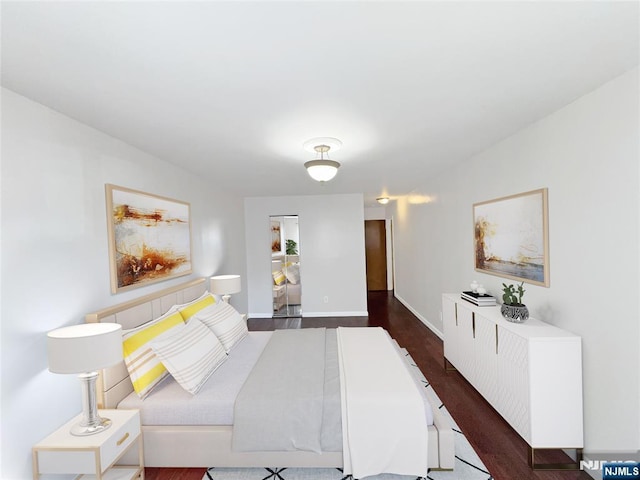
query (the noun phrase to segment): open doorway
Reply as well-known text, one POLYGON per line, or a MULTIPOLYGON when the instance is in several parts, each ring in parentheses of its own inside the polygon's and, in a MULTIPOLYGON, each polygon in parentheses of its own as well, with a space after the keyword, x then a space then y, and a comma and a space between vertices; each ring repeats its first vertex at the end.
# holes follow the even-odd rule
POLYGON ((270 216, 271 242, 271 269, 272 281, 273 317, 301 317, 302 313, 301 301, 302 293, 302 285, 300 271, 300 249, 298 215, 293 215, 270 216))

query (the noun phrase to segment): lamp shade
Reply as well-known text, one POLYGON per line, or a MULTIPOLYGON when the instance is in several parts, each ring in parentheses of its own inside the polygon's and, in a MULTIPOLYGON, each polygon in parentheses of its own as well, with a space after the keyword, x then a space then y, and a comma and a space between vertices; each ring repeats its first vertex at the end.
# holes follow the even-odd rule
POLYGON ((114 365, 123 360, 122 339, 122 328, 120 324, 112 323, 87 323, 62 328, 49 332, 47 336, 47 342, 49 370, 54 373, 69 374, 91 372, 114 365))
POLYGON ((304 165, 310 177, 319 182, 325 182, 331 180, 336 176, 338 168, 340 167, 340 163, 335 161, 323 159, 321 160, 314 160, 306 162, 304 165))
POLYGON ((215 294, 224 295, 228 295, 240 292, 241 290, 241 279, 240 275, 218 275, 210 278, 210 291, 215 294))

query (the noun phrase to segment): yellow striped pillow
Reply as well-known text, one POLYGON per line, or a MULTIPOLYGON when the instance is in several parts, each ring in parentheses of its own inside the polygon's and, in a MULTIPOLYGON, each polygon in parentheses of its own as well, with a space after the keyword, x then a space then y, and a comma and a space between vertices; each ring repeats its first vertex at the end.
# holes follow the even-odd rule
POLYGON ((134 389, 139 396, 143 399, 169 374, 160 360, 155 354, 150 346, 150 342, 162 335, 184 326, 184 320, 176 308, 172 307, 169 311, 162 316, 138 327, 123 332, 123 352, 125 364, 129 373, 134 389))
POLYGON ((216 300, 214 296, 209 292, 205 292, 202 296, 195 300, 189 303, 183 305, 179 305, 176 307, 182 316, 185 322, 194 315, 200 311, 207 306, 215 304, 216 300))
POLYGON ((272 272, 273 277, 275 285, 281 285, 285 282, 286 278, 282 270, 278 270, 280 271, 276 271, 272 272))

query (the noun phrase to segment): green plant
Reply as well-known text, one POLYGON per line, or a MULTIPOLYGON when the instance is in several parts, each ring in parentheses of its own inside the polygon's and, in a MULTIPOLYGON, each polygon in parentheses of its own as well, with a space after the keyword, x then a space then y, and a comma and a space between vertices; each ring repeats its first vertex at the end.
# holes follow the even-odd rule
POLYGON ((291 239, 287 239, 286 242, 286 255, 298 255, 297 244, 297 242, 291 239))
POLYGON ((522 281, 521 284, 517 286, 517 291, 513 284, 507 286, 504 282, 503 285, 503 294, 502 298, 504 304, 508 305, 519 306, 523 306, 522 299, 525 292, 522 281))

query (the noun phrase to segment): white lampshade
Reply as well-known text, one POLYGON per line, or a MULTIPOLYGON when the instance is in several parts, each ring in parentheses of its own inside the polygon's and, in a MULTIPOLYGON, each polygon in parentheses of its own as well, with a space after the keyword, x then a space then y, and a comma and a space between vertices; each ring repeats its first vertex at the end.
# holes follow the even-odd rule
POLYGON ((96 398, 96 381, 98 377, 98 370, 115 365, 123 360, 122 337, 122 328, 120 324, 112 323, 86 323, 58 329, 48 333, 47 342, 49 370, 54 373, 69 374, 77 373, 81 382, 83 394, 82 396, 83 410, 82 420, 71 427, 71 434, 79 436, 93 435, 101 432, 110 427, 112 423, 110 419, 101 417, 98 413, 96 398))
POLYGON ((322 182, 328 181, 332 179, 336 176, 338 168, 340 167, 340 163, 335 161, 323 159, 325 160, 314 160, 306 162, 304 165, 310 177, 317 181, 322 182))
POLYGON ((120 324, 112 323, 86 323, 58 329, 48 333, 47 340, 49 370, 54 373, 69 374, 91 372, 114 365, 123 360, 122 339, 122 328, 120 324))
POLYGON ((224 295, 228 295, 240 292, 241 290, 241 279, 240 275, 218 275, 210 278, 210 291, 215 294, 224 295))

